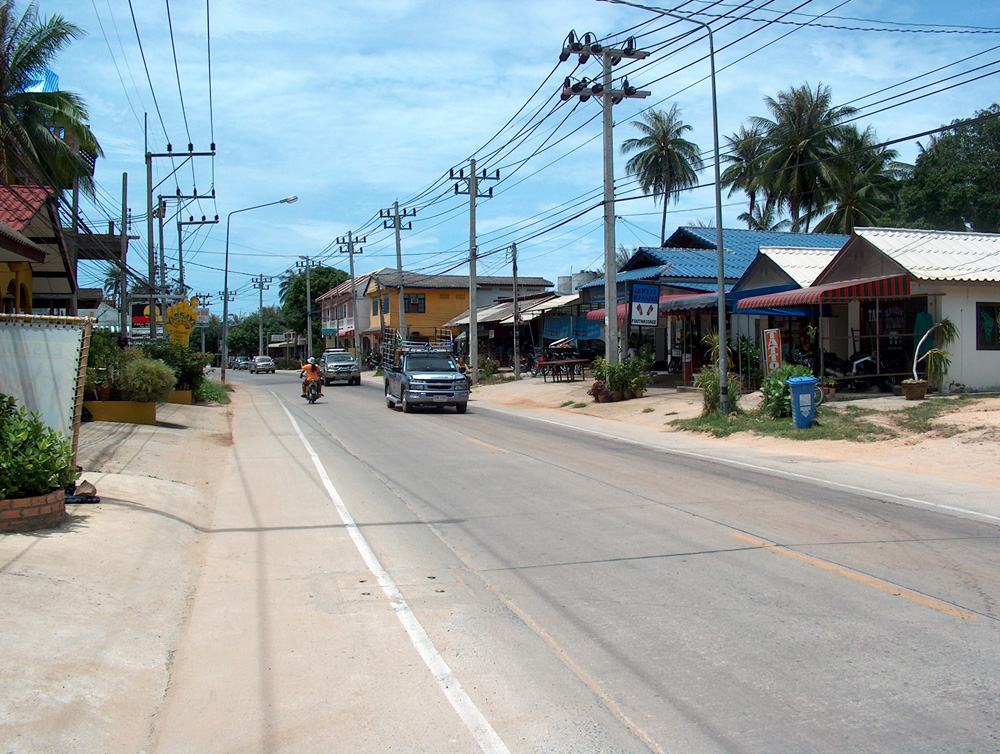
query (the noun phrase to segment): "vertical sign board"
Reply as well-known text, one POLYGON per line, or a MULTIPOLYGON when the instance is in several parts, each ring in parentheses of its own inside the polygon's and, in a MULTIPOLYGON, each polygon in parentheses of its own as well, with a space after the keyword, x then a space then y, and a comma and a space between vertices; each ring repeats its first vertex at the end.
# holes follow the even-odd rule
POLYGON ((71 442, 75 459, 86 362, 92 321, 84 318, 0 314, 0 392, 12 396, 30 412, 38 411, 45 425, 62 433, 71 442))
POLYGON ((781 342, 780 331, 777 329, 768 329, 763 331, 764 347, 765 375, 780 368, 781 362, 781 342))
POLYGON ((630 303, 631 324, 637 326, 646 326, 655 327, 658 321, 659 284, 644 284, 634 283, 632 287, 632 295, 630 303))

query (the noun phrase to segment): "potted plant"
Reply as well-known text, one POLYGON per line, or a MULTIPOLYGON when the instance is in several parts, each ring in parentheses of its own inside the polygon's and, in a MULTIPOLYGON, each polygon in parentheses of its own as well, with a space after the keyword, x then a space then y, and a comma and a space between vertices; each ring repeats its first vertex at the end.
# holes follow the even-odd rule
POLYGON ((633 397, 641 397, 643 394, 648 383, 649 375, 644 366, 644 362, 638 358, 625 359, 624 366, 627 382, 626 389, 632 393, 633 397))
POLYGON ((610 400, 617 401, 624 399, 624 392, 628 387, 628 378, 627 369, 624 362, 618 362, 620 363, 607 365, 606 370, 606 378, 607 386, 611 394, 610 400))
POLYGON ((588 395, 593 396, 596 402, 607 402, 610 398, 611 393, 607 386, 606 382, 602 380, 596 380, 587 392, 588 395))
POLYGON ((916 400, 923 399, 930 385, 940 385, 950 366, 950 355, 944 348, 959 337, 958 329, 950 319, 945 318, 927 330, 915 347, 912 369, 912 379, 902 380, 901 390, 906 400, 916 400), (935 346, 921 353, 923 346, 933 334, 935 346), (921 379, 918 374, 918 365, 923 362, 926 379, 921 379))
POLYGON ((26 531, 57 526, 65 514, 65 488, 77 479, 79 472, 74 463, 71 444, 62 434, 44 425, 37 413, 29 414, 23 406, 18 409, 14 398, 0 393, 0 435, 5 439, 0 445, 0 502, 5 514, 0 520, 0 531, 26 531))
POLYGON ((127 366, 118 371, 116 380, 124 400, 110 401, 84 402, 85 407, 90 411, 95 421, 107 421, 146 424, 156 424, 156 403, 167 401, 173 393, 176 382, 175 372, 168 366, 158 359, 137 358, 136 349, 127 349, 121 353, 126 356, 127 366))
POLYGON ((822 379, 822 388, 825 396, 830 397, 835 397, 837 385, 836 378, 831 376, 827 376, 822 379))

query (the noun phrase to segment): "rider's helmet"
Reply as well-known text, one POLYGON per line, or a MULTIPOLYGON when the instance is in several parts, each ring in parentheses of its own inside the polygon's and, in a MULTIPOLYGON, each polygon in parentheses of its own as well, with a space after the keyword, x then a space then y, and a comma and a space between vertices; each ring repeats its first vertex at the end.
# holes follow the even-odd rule
POLYGON ((309 357, 308 359, 308 363, 311 364, 315 364, 316 362, 314 357, 309 357))

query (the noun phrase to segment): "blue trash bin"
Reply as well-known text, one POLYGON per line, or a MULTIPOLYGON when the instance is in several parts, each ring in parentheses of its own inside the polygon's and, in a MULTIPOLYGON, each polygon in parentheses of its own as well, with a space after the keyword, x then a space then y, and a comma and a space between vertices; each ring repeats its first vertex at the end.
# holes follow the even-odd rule
POLYGON ((814 421, 815 415, 815 397, 814 388, 820 381, 815 377, 793 377, 786 380, 791 392, 791 407, 794 426, 800 429, 808 429, 814 421))

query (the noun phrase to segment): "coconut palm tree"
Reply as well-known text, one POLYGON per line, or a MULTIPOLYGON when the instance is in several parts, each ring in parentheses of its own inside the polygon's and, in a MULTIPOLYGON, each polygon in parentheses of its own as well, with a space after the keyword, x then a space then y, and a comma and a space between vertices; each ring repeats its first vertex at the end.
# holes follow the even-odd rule
POLYGON ((749 230, 759 231, 780 232, 787 231, 791 223, 787 218, 779 220, 774 201, 767 200, 764 204, 756 204, 751 212, 741 213, 737 219, 746 222, 749 230))
POLYGON ((830 89, 820 83, 814 92, 807 84, 778 94, 777 98, 766 97, 764 101, 773 119, 754 116, 750 119, 751 125, 762 130, 769 155, 764 162, 759 180, 772 196, 787 206, 790 214, 792 232, 799 232, 803 219, 808 232, 809 218, 821 210, 827 200, 823 190, 831 170, 825 161, 836 155, 836 144, 846 137, 848 127, 841 122, 857 110, 849 106, 833 106, 830 89))
POLYGON ((748 212, 739 218, 748 221, 748 227, 753 229, 750 218, 757 216, 757 195, 764 189, 757 178, 768 155, 763 133, 759 127, 746 128, 742 125, 736 134, 727 137, 727 152, 721 156, 722 161, 729 164, 721 176, 722 185, 729 187, 729 196, 739 189, 748 195, 749 201, 748 212))
POLYGON ((621 153, 626 154, 637 152, 626 164, 626 174, 637 176, 644 194, 651 194, 663 202, 663 213, 661 227, 661 246, 665 243, 666 216, 668 203, 672 199, 676 202, 681 192, 697 184, 697 172, 704 168, 699 147, 682 136, 692 128, 681 121, 680 112, 675 103, 668 112, 651 110, 642 115, 643 120, 632 123, 644 136, 626 140, 621 146, 621 153))
POLYGON ((897 203, 901 180, 909 174, 910 166, 896 161, 896 150, 877 147, 878 139, 871 126, 862 132, 852 125, 837 142, 837 149, 843 156, 828 163, 827 197, 836 207, 816 225, 816 231, 849 234, 857 227, 871 227, 889 209, 897 203))
POLYGON ((22 15, 18 18, 15 0, 6 0, 0 4, 0 177, 7 183, 38 183, 62 189, 70 188, 78 179, 80 189, 93 196, 93 158, 102 154, 99 144, 87 125, 87 109, 82 99, 74 93, 65 91, 35 91, 34 82, 47 73, 48 67, 58 52, 84 33, 59 15, 40 20, 37 2, 30 2, 22 15))

